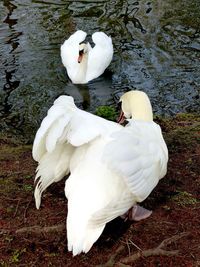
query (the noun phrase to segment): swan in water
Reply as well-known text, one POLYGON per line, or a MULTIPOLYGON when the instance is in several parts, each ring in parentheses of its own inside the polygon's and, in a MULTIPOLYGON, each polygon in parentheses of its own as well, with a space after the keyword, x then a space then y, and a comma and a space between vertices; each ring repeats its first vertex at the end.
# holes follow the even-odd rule
POLYGON ((89 81, 98 77, 102 74, 109 65, 112 59, 113 55, 113 50, 112 39, 102 32, 96 32, 92 35, 92 39, 95 45, 92 49, 90 43, 86 43, 82 42, 85 40, 87 34, 83 30, 78 30, 67 39, 61 46, 61 56, 62 62, 66 69, 69 77, 73 83, 78 84, 83 84, 89 82, 89 81))
POLYGON ((131 91, 124 94, 121 98, 122 112, 120 117, 121 122, 125 116, 128 120, 128 124, 124 127, 117 123, 109 121, 79 109, 75 106, 73 98, 69 96, 60 96, 49 110, 36 135, 33 146, 33 157, 38 163, 37 173, 35 179, 36 185, 34 194, 37 208, 39 209, 41 202, 41 194, 49 185, 62 179, 66 175, 70 174, 65 184, 65 194, 68 199, 67 229, 68 249, 75 255, 84 252, 88 252, 94 243, 100 236, 107 222, 119 216, 127 216, 132 219, 139 220, 148 217, 151 212, 135 204, 146 199, 162 177, 166 174, 168 157, 168 151, 159 125, 153 122, 152 108, 148 96, 142 91, 131 91))

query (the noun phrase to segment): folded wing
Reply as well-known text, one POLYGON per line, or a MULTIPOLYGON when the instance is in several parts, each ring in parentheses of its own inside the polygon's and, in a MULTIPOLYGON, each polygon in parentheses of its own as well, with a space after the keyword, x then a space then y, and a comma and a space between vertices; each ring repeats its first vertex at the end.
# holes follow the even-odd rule
POLYGON ((147 198, 158 182, 166 173, 168 157, 168 152, 159 125, 153 122, 131 121, 127 127, 112 135, 113 140, 109 143, 105 149, 104 156, 104 160, 112 170, 122 176, 125 180, 129 188, 137 202, 140 202, 147 198))
POLYGON ((94 48, 90 50, 88 60, 88 67, 86 76, 86 80, 88 81, 93 79, 96 78, 102 74, 109 65, 112 59, 113 55, 113 50, 112 39, 102 32, 96 32, 92 35, 92 39, 95 44, 94 48))

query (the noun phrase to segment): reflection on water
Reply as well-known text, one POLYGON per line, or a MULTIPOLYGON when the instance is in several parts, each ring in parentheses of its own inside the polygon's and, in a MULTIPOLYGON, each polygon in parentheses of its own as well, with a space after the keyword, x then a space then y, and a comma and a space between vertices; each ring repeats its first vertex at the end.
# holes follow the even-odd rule
POLYGON ((73 96, 80 107, 87 110, 94 111, 98 105, 113 104, 121 93, 134 88, 146 91, 152 100, 154 111, 158 114, 174 115, 178 112, 200 111, 199 98, 200 85, 199 68, 200 38, 199 19, 200 7, 199 0, 188 1, 184 0, 179 0, 175 2, 171 0, 144 1, 124 0, 109 1, 103 0, 93 0, 71 1, 61 0, 55 1, 41 0, 0 0, 0 78, 0 113, 1 121, 0 125, 3 130, 7 129, 24 135, 31 140, 34 135, 36 129, 55 99, 62 94, 69 94, 73 96), (86 85, 75 85, 70 82, 60 59, 60 44, 77 29, 84 29, 90 37, 94 31, 101 30, 112 36, 114 47, 114 56, 113 61, 104 75, 86 85))
MULTIPOLYGON (((18 87, 20 83, 20 81, 15 79, 14 76, 17 66, 17 61, 15 56, 14 51, 18 46, 19 45, 18 38, 21 34, 21 32, 16 32, 13 25, 17 24, 17 20, 16 18, 12 18, 12 15, 13 11, 18 7, 10 1, 8 1, 4 0, 3 4, 6 9, 7 13, 4 20, 3 19, 3 23, 7 24, 7 25, 9 29, 9 35, 7 35, 5 41, 5 45, 8 50, 7 51, 7 58, 4 59, 6 60, 2 60, 2 64, 4 67, 4 71, 5 83, 3 84, 4 98, 4 102, 2 108, 2 113, 5 114, 9 114, 11 106, 8 102, 9 97, 12 91, 18 87)), ((3 53, 2 52, 1 57, 3 59, 3 53)), ((1 41, 2 39, 5 36, 1 36, 1 41)))

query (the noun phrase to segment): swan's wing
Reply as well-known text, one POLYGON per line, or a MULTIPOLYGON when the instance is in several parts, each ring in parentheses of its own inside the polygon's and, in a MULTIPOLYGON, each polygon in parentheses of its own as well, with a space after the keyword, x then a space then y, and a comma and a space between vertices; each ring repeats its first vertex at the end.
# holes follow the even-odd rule
POLYGON ((36 184, 34 195, 35 197, 36 207, 39 208, 40 207, 41 199, 42 192, 51 184, 60 180, 69 173, 69 162, 71 155, 73 152, 73 147, 62 139, 62 135, 66 125, 70 122, 70 108, 74 106, 73 97, 61 97, 57 99, 52 107, 48 110, 48 114, 43 120, 40 127, 37 132, 34 140, 32 152, 33 158, 38 162, 37 173, 35 178, 36 184))
POLYGON ((123 194, 117 199, 112 200, 112 202, 108 203, 104 208, 94 213, 88 223, 88 226, 91 228, 101 227, 110 221, 122 215, 133 206, 134 200, 134 199, 131 193, 124 191, 124 194, 123 194))
POLYGON ((37 181, 35 192, 36 205, 39 209, 41 198, 41 194, 49 185, 62 179, 69 171, 69 165, 71 157, 76 147, 77 147, 90 142, 106 131, 104 124, 109 123, 105 120, 77 108, 74 103, 73 98, 69 96, 60 96, 54 103, 54 104, 49 110, 47 115, 42 122, 34 140, 32 153, 34 158, 38 163, 37 174, 35 178, 37 181))
POLYGON ((39 162, 36 172, 35 180, 36 184, 34 194, 36 204, 36 208, 39 209, 41 202, 41 196, 43 191, 49 186, 53 183, 56 182, 60 181, 63 177, 69 173, 69 162, 72 154, 74 150, 72 146, 69 144, 63 143, 65 144, 59 144, 57 145, 52 153, 45 153, 44 155, 39 162))
POLYGON ((93 214, 89 222, 89 227, 93 228, 105 225, 106 223, 123 214, 136 202, 141 202, 150 194, 160 179, 165 175, 166 171, 168 156, 168 152, 161 133, 160 127, 153 122, 138 122, 130 123, 128 127, 123 128, 123 129, 112 134, 113 139, 105 148, 102 158, 105 164, 124 179, 128 187, 126 191, 116 199, 114 199, 102 209, 93 214))
POLYGON ((113 48, 112 41, 111 37, 108 37, 105 33, 101 32, 97 32, 92 35, 92 39, 95 44, 94 48, 90 50, 88 58, 88 67, 87 71, 86 78, 87 81, 91 80, 100 76, 109 65, 112 59, 113 55, 113 48))
POLYGON ((77 147, 82 145, 91 141, 99 135, 103 133, 104 129, 104 124, 108 123, 112 124, 112 122, 109 122, 101 118, 77 108, 74 103, 73 98, 69 96, 60 96, 54 103, 54 104, 49 110, 47 116, 43 120, 40 127, 37 132, 33 145, 33 157, 36 161, 40 161, 41 157, 47 152, 52 153, 58 143, 62 143, 66 142, 71 144, 72 146, 77 147))
POLYGON ((68 74, 71 78, 71 72, 72 74, 76 70, 79 65, 78 60, 79 48, 79 44, 85 40, 87 33, 81 30, 78 30, 67 39, 61 46, 61 57, 63 65, 66 67, 68 74))
POLYGON ((133 122, 130 122, 128 126, 112 135, 113 139, 105 148, 103 159, 106 164, 115 172, 123 177, 137 202, 143 201, 151 192, 157 184, 159 180, 166 174, 167 163, 168 159, 168 153, 166 145, 163 139, 160 127, 155 122, 142 122, 137 121, 133 122))
POLYGON ((47 115, 43 120, 36 134, 33 145, 32 153, 34 160, 38 161, 39 162, 42 156, 48 151, 48 152, 52 152, 54 150, 57 140, 62 134, 64 128, 69 122, 71 115, 71 111, 75 106, 73 98, 69 96, 61 96, 57 99, 56 99, 53 105, 48 111, 47 115), (54 136, 52 136, 53 134, 54 132, 54 136))

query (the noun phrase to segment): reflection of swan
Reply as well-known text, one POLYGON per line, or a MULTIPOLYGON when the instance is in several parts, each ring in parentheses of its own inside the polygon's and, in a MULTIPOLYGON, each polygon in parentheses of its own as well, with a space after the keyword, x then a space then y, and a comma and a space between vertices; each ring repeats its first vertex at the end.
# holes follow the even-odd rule
POLYGON ((39 162, 36 178, 35 199, 37 209, 40 205, 42 192, 51 184, 60 180, 69 173, 71 173, 65 185, 65 193, 68 200, 67 230, 68 248, 75 255, 81 252, 87 252, 102 233, 106 223, 125 213, 134 220, 139 220, 149 216, 150 212, 136 205, 136 202, 140 202, 147 198, 158 182, 166 173, 168 154, 166 145, 163 139, 160 127, 153 120, 151 104, 146 94, 138 91, 130 91, 121 97, 123 114, 128 118, 132 117, 126 127, 91 114, 76 108, 72 96, 63 96, 59 97, 49 111, 35 137, 33 148, 33 158, 39 162))
POLYGON ((100 76, 108 66, 112 60, 113 52, 112 39, 102 32, 96 32, 92 35, 92 39, 95 44, 96 45, 92 48, 89 43, 82 43, 85 39, 87 34, 79 29, 67 39, 61 47, 61 56, 63 65, 66 67, 68 75, 73 83, 85 83, 100 76))

